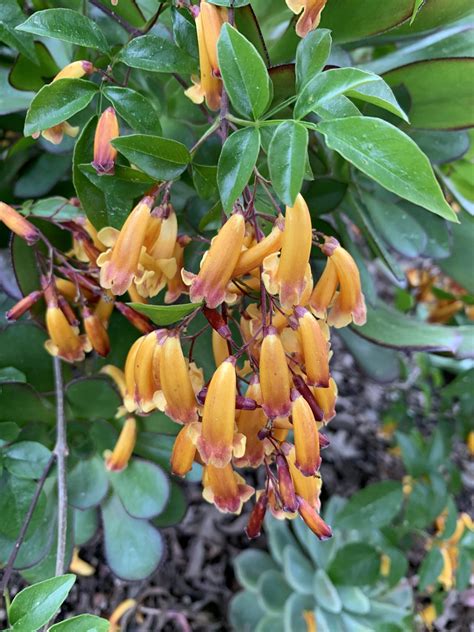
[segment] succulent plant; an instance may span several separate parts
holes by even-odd
[[[236,632],[351,632],[394,632],[411,630],[413,625],[413,599],[411,587],[401,579],[406,569],[406,562],[397,549],[389,546],[383,533],[378,529],[346,530],[337,527],[337,515],[347,501],[339,497],[333,497],[327,504],[324,518],[335,526],[332,539],[320,542],[299,518],[288,523],[268,516],[265,524],[269,553],[256,548],[243,551],[235,560],[236,575],[244,589],[235,595],[230,606],[230,622]]]

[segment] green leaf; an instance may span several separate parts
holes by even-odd
[[[382,481],[368,486],[354,494],[337,516],[335,523],[338,528],[344,529],[365,528],[370,529],[379,528],[390,523],[399,512],[403,501],[402,485],[397,481]]]
[[[428,159],[411,139],[400,130],[383,120],[367,117],[351,117],[320,122],[317,127],[325,136],[327,145],[338,152],[347,160],[353,163],[356,167],[390,191],[451,221],[457,222],[457,216],[446,201],[435,177]]]
[[[200,198],[207,199],[215,198],[217,190],[217,166],[213,165],[208,165],[193,163],[192,167],[193,179],[193,183]],[[199,227],[201,228],[202,224],[204,228],[207,226],[207,222],[203,224],[203,220],[206,218],[207,213],[201,220]],[[220,219],[220,215],[221,209],[219,204],[218,215]]]
[[[161,134],[161,127],[158,113],[150,100],[138,92],[129,88],[113,86],[106,86],[103,90],[103,94],[112,104],[117,112],[130,126],[135,131],[148,134]]]
[[[265,611],[272,614],[278,614],[283,612],[284,604],[286,600],[292,593],[291,589],[282,573],[276,570],[270,569],[263,572],[258,580],[257,589],[257,597],[259,602]]]
[[[321,607],[331,613],[337,614],[341,612],[342,608],[341,600],[335,587],[331,580],[325,571],[321,569],[318,569],[315,574],[313,580],[313,591],[315,599]],[[331,566],[332,569],[334,563]]]
[[[257,585],[260,578],[263,573],[268,570],[277,570],[278,567],[269,554],[258,549],[250,548],[240,553],[235,559],[234,566],[236,576],[240,584],[246,589],[254,591],[257,589]]]
[[[227,23],[223,25],[218,43],[218,52],[219,66],[225,87],[234,108],[242,115],[257,119],[264,113],[269,104],[271,96],[270,81],[267,69],[263,60],[254,46],[232,26]]]
[[[108,482],[103,460],[98,455],[91,458],[79,461],[68,474],[67,480],[68,488],[68,503],[79,510],[87,509],[99,505],[107,493],[108,489]]]
[[[358,336],[349,328],[339,329],[337,335],[341,337],[345,345],[356,361],[359,366],[365,374],[373,380],[380,383],[389,383],[399,378],[400,374],[400,359],[397,353],[391,349],[387,349],[374,344]]]
[[[33,99],[26,115],[24,131],[25,136],[30,136],[68,120],[75,114],[87,107],[98,91],[98,87],[94,83],[80,79],[61,79],[44,86]]]
[[[283,557],[283,566],[285,574],[285,578],[291,587],[298,592],[304,594],[313,594],[312,579],[313,581],[314,568],[308,558],[303,555],[300,550],[292,546],[288,546],[284,548]]]
[[[267,517],[265,520],[265,531],[267,536],[269,549],[272,557],[278,564],[283,565],[283,551],[287,545],[291,545],[298,549],[298,545],[289,527],[285,521],[281,521],[273,518]]]
[[[47,336],[42,329],[31,323],[23,323],[19,322],[0,331],[0,367],[14,366],[25,375],[30,385],[40,391],[53,390],[53,382],[52,361],[44,347]]]
[[[200,304],[157,305],[153,305],[138,303],[126,303],[138,312],[148,317],[154,324],[166,326],[179,321],[195,310],[199,308]]]
[[[328,574],[336,584],[356,586],[361,586],[374,584],[379,578],[380,572],[380,555],[374,547],[364,542],[352,542],[345,545],[338,550],[335,557],[328,570]],[[322,602],[321,607],[325,607]]]
[[[469,132],[434,130],[413,130],[410,134],[417,144],[429,158],[432,163],[436,165],[452,162],[461,158],[469,150],[470,144]]]
[[[33,441],[22,441],[14,444],[5,450],[4,455],[3,463],[7,470],[13,475],[20,478],[29,479],[39,479],[43,473],[47,464],[51,458],[51,454],[50,450],[40,443]]]
[[[383,79],[358,86],[346,92],[346,96],[366,102],[379,107],[395,115],[408,122],[408,118],[405,112],[398,103],[396,98],[391,89]]]
[[[91,508],[84,510],[74,510],[73,515],[74,540],[75,546],[82,546],[92,539],[97,532],[99,524],[98,512],[96,508]]]
[[[159,528],[169,527],[178,524],[184,519],[188,507],[185,495],[180,485],[174,481],[168,481],[170,485],[170,494],[166,505],[159,515],[153,519],[153,524]]]
[[[424,322],[402,314],[387,307],[381,305],[376,308],[368,308],[368,317],[365,326],[353,328],[354,332],[380,345],[407,350],[447,352],[461,358],[474,357],[474,350],[472,329],[470,325],[455,327],[428,324]]]
[[[189,152],[182,143],[163,137],[139,134],[114,139],[111,144],[132,163],[144,172],[157,180],[171,180],[177,178],[186,168],[191,159]]]
[[[355,68],[339,68],[330,70],[316,75],[308,81],[300,92],[295,106],[294,113],[295,117],[299,119],[304,117],[320,104],[325,103],[358,87],[371,82],[377,82],[381,81],[377,75]]]
[[[255,630],[259,622],[263,617],[265,613],[258,603],[255,593],[250,591],[241,591],[234,595],[231,600],[229,606],[229,620],[234,630],[247,631]]]
[[[357,614],[367,614],[370,610],[370,602],[368,598],[362,590],[356,586],[338,586],[337,591],[341,600],[344,610]]]
[[[425,31],[445,26],[472,14],[472,3],[468,0],[433,0],[424,4],[422,8],[419,12],[413,24],[408,20],[400,27],[395,30],[395,36],[408,34],[412,36],[419,32]]]
[[[313,597],[308,595],[304,595],[297,593],[293,593],[286,601],[284,607],[283,619],[285,632],[307,632],[308,627],[304,618],[303,615],[305,611],[313,611],[315,607],[315,601]]]
[[[232,134],[226,141],[223,147],[218,163],[217,180],[224,211],[230,212],[235,201],[240,195],[247,184],[254,168],[257,160],[260,148],[260,135],[258,129],[254,128],[244,128]]]
[[[337,546],[337,538],[332,538],[325,541],[318,540],[314,534],[306,525],[303,520],[296,520],[292,523],[292,527],[303,549],[310,557],[316,567],[326,568],[334,553]]]
[[[456,129],[472,127],[474,123],[474,114],[472,110],[472,92],[470,88],[474,81],[474,59],[451,58],[416,62],[404,67],[391,71],[385,75],[387,82],[393,87],[402,86],[408,92],[410,106],[409,115],[412,125],[424,129]]]
[[[466,265],[466,253],[470,253],[474,237],[474,218],[464,211],[460,215],[461,224],[451,226],[452,244],[452,252],[450,256],[438,262],[443,272],[453,278],[459,284],[469,292],[474,295],[474,279],[470,265]],[[15,362],[18,368],[22,368]]]
[[[49,37],[81,46],[107,52],[108,44],[101,30],[94,21],[76,11],[65,8],[57,8],[34,12],[27,20],[17,27],[17,30],[45,37]]]
[[[37,630],[48,622],[58,610],[66,598],[76,579],[75,575],[69,574],[51,578],[28,587],[24,589],[16,595],[11,604],[9,610],[9,621],[14,631],[23,632]]]
[[[258,625],[255,629],[255,632],[285,632],[283,621],[279,615],[267,615],[261,619]]]
[[[425,591],[429,585],[435,584],[435,583],[443,569],[444,565],[444,561],[440,549],[434,546],[428,553],[423,560],[419,572],[419,582],[418,586],[420,591]]]
[[[316,75],[321,72],[326,64],[330,54],[332,42],[331,34],[328,29],[318,29],[310,32],[302,39],[297,48],[296,57],[296,81],[298,90],[302,89],[306,83]]]
[[[33,204],[25,203],[24,207],[27,212],[28,216],[52,218],[58,221],[76,219],[82,214],[79,208],[71,204],[68,199],[60,196],[54,196],[52,197],[35,201]],[[70,165],[68,163],[68,170],[70,169]]]
[[[113,573],[123,580],[134,581],[143,580],[155,571],[163,555],[163,542],[160,533],[146,521],[131,517],[125,510],[118,497],[112,494],[101,506],[103,520],[105,549],[107,562]]]
[[[110,472],[109,477],[115,492],[120,499],[128,514],[136,518],[153,518],[162,512],[167,503],[170,491],[168,479],[162,469],[153,463],[133,458],[122,472]]]
[[[0,448],[9,443],[10,443],[16,439],[20,433],[20,427],[16,424],[12,422],[2,422],[0,425]]]
[[[268,158],[269,167],[272,184],[279,198],[288,206],[293,206],[297,196],[300,192],[305,172],[307,157],[308,131],[304,126],[294,121],[287,121],[282,123],[277,127],[269,147]]]
[[[153,33],[134,38],[121,51],[119,55],[119,60],[131,67],[153,72],[162,73],[175,73],[190,74],[196,71],[196,63],[194,59],[170,40],[162,35]]]
[[[33,419],[37,422],[51,422],[54,418],[54,408],[50,402],[45,399],[40,397],[34,389],[29,384],[16,382],[0,383],[0,421],[14,421],[20,424],[23,422],[30,423]]]
[[[25,17],[17,1],[18,0],[3,0],[0,4],[0,41],[24,54],[31,62],[36,63],[37,59],[33,39],[30,35],[18,32],[15,27],[24,21]]]
[[[183,9],[179,10],[174,7],[171,7],[171,12],[173,27],[173,35],[177,45],[193,58],[198,58],[199,53],[198,48],[196,29],[194,21],[191,15]]]
[[[79,378],[69,383],[66,387],[66,398],[72,409],[73,414],[77,418],[82,418],[91,420],[100,419],[113,419],[118,409],[122,402],[121,398],[108,379],[104,376],[96,376]]]
[[[75,616],[55,624],[49,628],[48,632],[107,632],[110,626],[109,621],[94,615],[86,614]]]

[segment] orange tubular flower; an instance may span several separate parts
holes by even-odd
[[[111,378],[115,384],[122,398],[124,398],[126,394],[126,385],[124,372],[120,369],[112,365],[106,365],[101,368],[99,372]]]
[[[316,286],[310,300],[310,304],[316,316],[320,318],[325,318],[328,308],[330,308],[327,318],[328,325],[340,328],[353,322],[358,325],[363,325],[366,321],[366,309],[364,297],[362,293],[359,271],[353,258],[339,243],[334,237],[328,237],[322,249],[329,257],[326,268]],[[335,295],[335,278],[339,287],[339,293]]]
[[[77,79],[82,77],[87,74],[91,74],[95,70],[93,65],[90,61],[80,60],[71,63],[67,65],[54,77],[53,82],[57,81],[61,79]]]
[[[110,290],[115,295],[122,295],[127,291],[135,277],[142,248],[145,237],[147,224],[153,203],[153,197],[145,196],[132,211],[126,220],[113,247],[100,255],[96,261],[100,269],[100,282],[102,287]]]
[[[239,415],[237,421],[238,430],[246,437],[245,453],[242,457],[234,459],[236,467],[257,467],[263,462],[265,454],[265,446],[263,441],[258,437],[258,433],[265,427],[267,420],[266,416],[261,407],[259,407],[254,410],[242,410]],[[245,397],[253,399],[259,404],[261,403],[261,388],[257,376],[253,376]]]
[[[316,474],[319,469],[321,463],[318,431],[315,419],[310,407],[306,401],[297,391],[293,391],[294,399],[292,409],[292,415],[294,432],[295,452],[296,456],[295,465],[301,471],[304,476],[310,476]]]
[[[224,468],[218,468],[212,465],[207,465],[204,470],[203,479],[203,496],[205,500],[215,505],[222,513],[229,513],[240,514],[244,502],[248,501],[254,493],[254,489],[246,484],[244,479],[233,470],[231,465],[227,464]]]
[[[293,207],[286,207],[285,224],[282,240],[281,253],[279,257],[277,253],[268,256],[263,262],[264,273],[263,278],[266,287],[270,294],[279,294],[280,302],[284,309],[289,309],[301,303],[301,298],[305,290],[308,280],[309,261],[312,243],[312,228],[311,219],[307,205],[302,196],[299,194]]]
[[[217,368],[229,357],[229,348],[227,340],[220,335],[217,331],[213,329],[212,332],[212,348],[214,360]]]
[[[240,254],[245,234],[245,221],[241,213],[236,213],[230,217],[211,242],[210,248],[201,261],[201,267],[197,276],[183,270],[182,275],[183,281],[190,286],[190,296],[191,302],[199,302],[204,299],[208,307],[215,308],[225,301],[231,302],[236,298],[225,290],[231,278]]]
[[[156,406],[154,402],[154,396],[161,388],[159,368],[161,357],[161,347],[159,343],[164,334],[163,330],[156,330],[144,337],[137,351],[135,358],[134,371],[135,393],[135,399],[138,411],[144,413],[150,413]]]
[[[128,417],[125,422],[115,446],[113,452],[106,453],[105,458],[105,466],[110,471],[119,472],[126,468],[131,457],[135,446],[137,433],[136,422],[133,417]]]
[[[189,426],[184,426],[178,434],[175,440],[171,457],[171,472],[177,476],[184,477],[191,469],[193,465],[196,453],[196,448],[192,440]]]
[[[106,330],[100,318],[88,308],[85,308],[83,312],[84,325],[85,331],[91,344],[93,349],[101,356],[103,357],[107,356],[110,350],[110,341]]]
[[[79,335],[79,329],[71,325],[62,310],[59,308],[56,300],[50,296],[47,297],[46,326],[50,339],[45,342],[45,348],[51,355],[59,357],[69,362],[78,362],[84,360],[85,353],[93,349],[86,335]]]
[[[160,363],[160,373],[161,391],[155,394],[154,400],[157,407],[178,423],[186,424],[198,420],[198,406],[190,375],[190,371],[183,354],[178,334],[172,331],[162,343]]]
[[[318,405],[323,412],[323,422],[327,423],[328,422],[335,417],[336,413],[335,406],[338,392],[337,385],[334,379],[330,377],[328,388],[318,388],[314,387],[310,389]]]
[[[329,351],[330,347],[327,339],[320,324],[314,316],[307,310],[301,307],[297,307],[294,312],[298,320],[298,331],[302,348],[305,370],[307,377],[307,383],[312,386],[327,387],[329,384]]]
[[[270,327],[263,340],[260,353],[260,380],[262,396],[262,407],[266,415],[271,418],[283,417],[287,417],[291,410],[289,373],[284,348],[275,328]]]
[[[97,125],[94,141],[94,157],[92,165],[99,175],[114,175],[115,162],[117,154],[117,150],[112,146],[111,141],[119,136],[120,132],[117,117],[113,107],[108,107],[101,115]]]
[[[95,313],[102,323],[105,328],[107,328],[109,323],[110,318],[112,314],[114,307],[115,300],[112,293],[106,290],[99,300],[95,308]]]
[[[5,316],[8,321],[14,321],[18,319],[23,315],[42,297],[43,293],[38,290],[32,292],[23,298],[19,301],[11,308],[6,312]]]
[[[142,343],[146,336],[141,336],[133,343],[128,352],[125,364],[124,373],[125,386],[124,405],[128,412],[134,412],[137,407],[137,397],[135,375],[135,364],[138,351]]]
[[[250,272],[261,265],[266,257],[276,252],[280,249],[282,241],[284,222],[283,216],[279,216],[272,230],[269,235],[253,246],[241,253],[238,260],[232,275],[234,277],[238,277]]]
[[[298,502],[298,512],[306,524],[320,540],[325,540],[332,537],[332,531],[329,525],[326,524],[319,514],[304,498],[297,496]]]
[[[302,12],[298,20],[296,27],[296,32],[298,36],[303,38],[311,31],[317,28],[320,22],[322,12],[328,0],[286,0],[287,5],[292,12],[298,15]]]
[[[2,222],[14,233],[26,241],[28,245],[32,245],[37,242],[40,236],[39,230],[12,207],[0,201],[0,222]]]
[[[319,475],[311,476],[304,476],[296,466],[296,451],[293,446],[287,456],[287,460],[296,494],[307,501],[310,506],[318,512],[320,509],[320,495],[322,483],[321,477]]]
[[[282,505],[282,509],[286,512],[293,513],[297,510],[298,506],[294,485],[290,472],[288,464],[284,456],[280,454],[276,458],[279,491]]]
[[[206,396],[203,413],[202,424],[194,424],[193,428],[196,445],[202,460],[206,464],[221,468],[225,467],[231,460],[233,452],[237,458],[243,456],[245,449],[245,437],[235,432],[235,401],[237,392],[236,387],[236,359],[231,355],[223,362],[215,372],[210,382]]]

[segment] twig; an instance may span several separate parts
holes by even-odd
[[[61,365],[61,361],[58,357],[54,357],[53,360],[55,383],[56,399],[56,444],[54,450],[56,456],[57,462],[58,496],[58,517],[57,540],[56,568],[55,572],[56,576],[64,574],[65,567],[66,542],[67,528],[67,493],[66,470],[66,458],[68,453],[64,409],[64,395]]]
[[[113,11],[99,2],[99,0],[89,0],[90,4],[91,4],[113,19],[125,29],[129,33],[133,35],[137,35],[137,29],[127,21],[122,18]]]
[[[55,454],[52,453],[37,484],[27,512],[23,521],[20,531],[5,567],[0,587],[0,593],[5,595],[10,577],[13,570],[13,567],[31,521],[35,509],[46,480],[55,459]]]

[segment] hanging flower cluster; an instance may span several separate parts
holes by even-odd
[[[310,212],[301,194],[293,206],[274,216],[265,235],[253,204],[237,208],[223,224],[202,256],[199,272],[192,273],[183,266],[186,247],[192,238],[178,233],[178,218],[169,202],[169,187],[155,186],[133,209],[120,230],[108,227],[98,231],[84,218],[62,224],[71,232],[73,248],[66,254],[55,252],[49,266],[44,261],[41,288],[23,299],[8,312],[11,319],[18,318],[43,296],[46,304],[47,351],[69,362],[80,362],[90,350],[106,357],[110,347],[107,326],[115,307],[143,334],[131,345],[124,368],[108,365],[101,370],[115,382],[124,402],[118,414],[127,417],[114,450],[106,454],[106,466],[112,470],[123,470],[133,452],[137,430],[134,415],[146,415],[158,409],[182,427],[178,432],[171,458],[172,471],[180,477],[187,474],[195,461],[203,465],[203,497],[224,512],[240,513],[243,503],[255,495],[256,501],[247,529],[248,537],[257,537],[267,508],[279,518],[300,516],[320,538],[330,537],[331,531],[319,516],[321,450],[329,444],[322,431],[335,414],[337,387],[330,370],[330,328],[365,323],[365,306],[357,266],[348,252],[334,239],[313,231]],[[117,298],[127,293],[133,301],[146,302],[164,289],[167,304],[187,293],[197,308],[175,328],[160,328]],[[211,330],[215,372],[206,384],[202,369],[193,360],[187,327],[199,312],[204,315]],[[0,216],[12,231],[32,245],[45,239],[34,225],[12,208],[1,203]],[[96,136],[96,162],[105,174],[113,168],[114,154],[107,154],[112,129],[115,135],[114,113],[105,111],[101,135]],[[266,482],[256,491],[235,468],[261,468]],[[312,247],[319,249],[326,261],[319,279],[314,283],[310,260]]]

